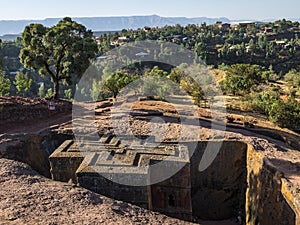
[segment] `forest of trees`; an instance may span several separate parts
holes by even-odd
[[[243,23],[229,26],[220,22],[214,25],[207,26],[205,23],[199,26],[195,25],[190,25],[183,27],[179,25],[173,26],[167,26],[160,28],[146,28],[135,30],[128,30],[124,29],[120,32],[104,34],[97,38],[100,44],[100,54],[121,45],[125,42],[148,40],[154,40],[169,41],[183,46],[188,49],[192,50],[203,60],[209,65],[217,67],[223,63],[229,65],[240,63],[256,64],[267,68],[272,65],[273,69],[276,73],[285,73],[294,68],[300,70],[298,63],[300,56],[299,52],[300,44],[299,38],[300,32],[299,22],[292,22],[284,19],[273,23]],[[123,36],[123,39],[118,39]]]

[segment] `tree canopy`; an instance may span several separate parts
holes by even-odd
[[[137,76],[131,76],[127,73],[124,73],[120,71],[118,71],[109,77],[104,81],[104,85],[105,89],[106,89],[112,93],[114,98],[116,98],[120,90],[138,78]]]
[[[14,85],[16,86],[17,91],[18,95],[20,93],[25,94],[30,88],[32,84],[32,79],[28,77],[28,72],[24,74],[22,71],[19,71],[15,77]]]
[[[51,76],[54,86],[54,98],[58,99],[60,95],[60,89],[59,84],[61,80],[69,84],[71,83],[72,76],[76,75],[81,76],[90,64],[90,60],[95,57],[98,50],[97,45],[93,37],[92,32],[82,25],[74,21],[70,18],[67,17],[58,22],[58,24],[50,28],[45,27],[41,24],[31,24],[25,27],[22,37],[22,41],[23,47],[19,55],[21,63],[27,68],[40,71],[38,72],[43,76]]]
[[[11,83],[9,79],[5,77],[4,73],[0,70],[0,97],[4,95],[4,96],[9,95],[9,91],[10,89]]]
[[[243,64],[236,64],[229,66],[226,72],[226,78],[221,84],[222,88],[226,91],[233,94],[233,95],[244,94],[250,91],[250,90],[253,85],[257,85],[265,81],[262,75],[264,71],[263,68],[257,65]]]

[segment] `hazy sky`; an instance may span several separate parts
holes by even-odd
[[[270,0],[208,0],[204,1],[200,0],[137,0],[0,0],[0,20],[19,19],[39,19],[68,16],[73,17],[113,16],[149,15],[156,14],[162,16],[169,16],[200,17],[204,16],[209,17],[226,17],[230,19],[255,19],[300,18],[300,0],[284,0],[286,1]]]

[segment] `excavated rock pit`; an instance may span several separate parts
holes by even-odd
[[[181,158],[186,164],[177,174],[162,182],[145,187],[138,188],[117,184],[110,181],[94,171],[94,167],[104,170],[109,167],[108,161],[114,157],[127,166],[119,173],[124,176],[128,175],[126,168],[132,168],[162,160],[167,156],[174,153],[173,162],[177,161],[180,157],[178,146],[174,143],[164,143],[168,148],[169,154],[162,149],[158,152],[146,153],[147,149],[122,149],[123,147],[116,137],[107,133],[101,137],[110,147],[103,150],[97,150],[89,161],[84,161],[80,151],[77,147],[71,130],[61,130],[57,127],[36,134],[16,135],[10,135],[2,136],[0,144],[0,158],[7,158],[27,163],[34,169],[44,176],[53,178],[58,181],[71,182],[111,198],[131,203],[174,217],[189,221],[198,222],[204,224],[203,220],[211,220],[213,224],[224,224],[235,223],[236,218],[241,218],[244,224],[251,225],[300,225],[300,204],[299,187],[297,181],[300,171],[298,151],[278,149],[265,140],[256,138],[247,133],[247,137],[236,133],[226,134],[222,147],[212,164],[204,172],[199,172],[199,162],[208,143],[217,144],[222,140],[215,140],[211,142],[202,140],[183,143],[186,148],[181,149],[189,149],[191,145],[197,146],[194,154],[190,157]],[[111,173],[116,173],[121,165],[115,165]],[[140,120],[137,126],[141,131],[145,130],[139,125],[146,121]],[[105,117],[98,120],[107,123]],[[175,128],[171,130],[174,134],[178,133]],[[218,222],[225,219],[232,222]],[[205,128],[201,128],[203,133],[207,132]],[[105,130],[105,125],[98,125]],[[110,111],[104,107],[104,112]],[[16,203],[10,202],[11,206]],[[105,155],[109,157],[102,158]],[[77,202],[73,204],[81,204]]]
[[[53,154],[50,158],[52,169],[52,177],[62,181],[75,180],[81,186],[111,198],[135,204],[173,217],[190,221],[234,219],[240,216],[246,224],[256,224],[267,225],[272,224],[291,225],[299,223],[297,196],[293,197],[292,190],[287,186],[286,181],[282,174],[273,167],[271,162],[259,152],[253,149],[251,145],[242,142],[232,141],[226,141],[222,143],[222,147],[213,163],[204,172],[199,172],[199,164],[208,142],[203,141],[185,143],[188,148],[197,145],[196,151],[181,170],[169,179],[159,183],[143,187],[133,187],[114,183],[94,171],[109,169],[112,174],[117,174],[132,180],[143,173],[131,175],[132,168],[141,166],[145,159],[153,156],[154,161],[160,160],[156,156],[163,153],[157,152],[147,153],[143,150],[135,150],[119,151],[114,148],[113,156],[121,160],[120,166],[115,164],[111,167],[109,163],[110,157],[105,161],[100,156],[107,148],[95,153],[91,160],[86,162],[79,158],[80,152],[74,141],[67,141],[59,148]],[[106,135],[108,146],[111,140],[115,147],[121,143]],[[209,144],[218,146],[220,142],[216,141]],[[59,165],[65,165],[60,172]],[[77,169],[73,166],[77,165],[81,164]],[[118,171],[118,166],[124,168]],[[167,143],[166,147],[172,148]],[[177,158],[173,158],[175,163]]]

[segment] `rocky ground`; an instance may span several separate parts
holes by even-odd
[[[132,224],[136,223],[145,224],[185,224],[184,222],[166,217],[125,203],[115,201],[93,193],[84,189],[61,183],[51,181],[42,177],[25,164],[4,159],[0,159],[0,181],[1,185],[0,196],[0,220],[2,224],[82,224],[98,224],[102,223],[109,224]]]
[[[4,159],[0,159],[0,224],[188,224],[187,222],[181,221],[128,204],[113,200],[72,185],[51,181],[39,175],[28,166],[18,162]],[[150,101],[142,102],[128,106],[133,112],[129,120],[123,120],[124,116],[118,109],[113,109],[110,100],[96,104],[96,116],[85,115],[82,119],[87,128],[92,124],[96,125],[96,129],[102,132],[112,132],[116,127],[119,133],[127,133],[129,128],[134,135],[149,135],[155,131],[166,140],[195,140],[218,140],[222,139],[231,140],[240,140],[251,144],[256,150],[261,151],[270,159],[272,164],[278,168],[296,189],[300,190],[300,151],[290,146],[298,146],[300,139],[299,135],[274,129],[273,133],[280,134],[280,138],[260,133],[265,128],[253,129],[246,129],[238,125],[227,126],[226,131],[222,133],[223,125],[217,126],[215,130],[211,131],[211,122],[204,118],[200,120],[200,126],[187,122],[184,126],[180,123],[184,117],[189,122],[189,114],[179,119],[176,109],[166,103]],[[37,132],[42,129],[57,124],[61,124],[71,120],[71,111],[45,117],[40,123],[26,123],[13,125],[7,124],[2,128],[2,135],[9,134]],[[201,225],[226,225],[235,224],[234,221],[221,221],[217,222],[202,222]],[[75,123],[68,123],[60,127],[61,130],[72,129]],[[18,104],[26,105],[28,100],[14,99]],[[163,113],[165,121],[157,120],[157,116]],[[1,98],[0,103],[6,101],[6,105],[10,104],[9,99]],[[94,104],[89,104],[88,108],[92,105],[93,110]]]
[[[48,127],[66,122],[71,120],[71,114],[72,106],[71,102],[67,101],[59,100],[61,101],[55,101],[56,110],[50,112],[48,109],[49,100],[36,98],[36,99],[17,97],[0,97],[0,138],[2,134],[8,135],[8,134],[31,133],[37,133],[43,129]]]
[[[0,224],[40,224],[44,225],[67,224],[152,224],[193,224],[165,216],[130,204],[110,199],[73,185],[57,182],[44,178],[34,171],[26,164],[5,159],[0,159]],[[235,224],[234,221],[223,221],[219,222],[203,222],[202,225],[225,225]]]
[[[17,97],[0,97],[0,105],[6,105],[4,106],[10,105],[14,105],[12,106],[19,105],[29,105],[42,104],[46,104],[47,106],[47,100],[43,99],[34,98],[24,98],[16,96]]]
[[[122,109],[120,114],[119,106],[115,107],[107,102],[101,102],[96,104],[96,120],[96,124],[99,130],[103,132],[114,132],[117,130],[119,134],[133,134],[137,136],[144,135],[153,135],[157,137],[169,141],[206,140],[234,140],[246,142],[252,146],[255,150],[263,152],[264,156],[268,158],[272,161],[273,166],[277,167],[294,186],[300,191],[300,135],[291,131],[285,129],[281,129],[268,123],[266,127],[260,126],[267,123],[251,116],[248,117],[252,120],[256,120],[257,125],[253,128],[248,128],[238,123],[226,124],[222,123],[218,124],[212,129],[211,120],[201,116],[204,112],[203,108],[200,113],[198,109],[193,112],[200,114],[199,124],[194,121],[190,122],[192,112],[187,116],[178,115],[177,111],[184,110],[186,106],[157,101],[142,101],[133,103],[123,103]],[[128,119],[123,112],[128,110],[132,111]],[[157,122],[155,118],[160,117],[160,112],[165,117]],[[85,124],[95,123],[88,118]],[[206,116],[211,113],[206,112]]]

